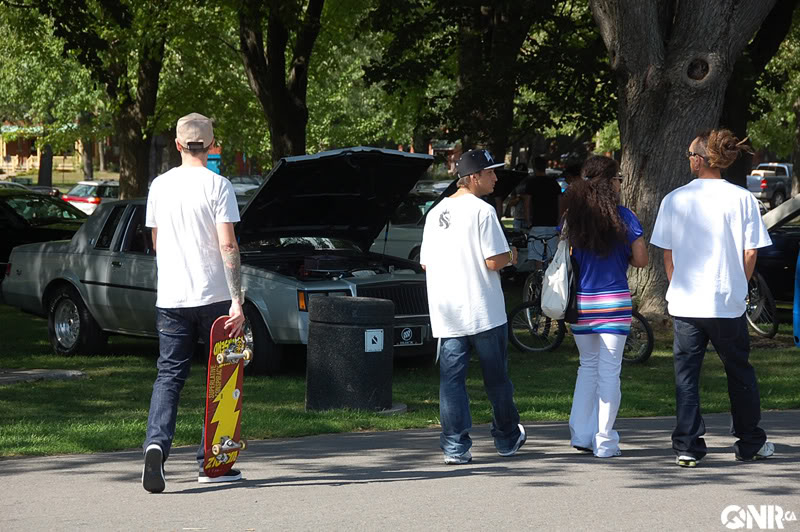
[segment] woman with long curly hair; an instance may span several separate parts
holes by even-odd
[[[632,306],[627,277],[627,266],[644,267],[649,262],[641,224],[633,212],[619,204],[622,179],[619,175],[617,162],[605,156],[592,156],[586,160],[581,170],[582,179],[569,186],[565,199],[565,230],[578,266],[577,300],[578,320],[572,328],[580,359],[570,419],[571,443],[577,450],[594,453],[597,457],[620,456],[619,435],[613,428],[621,400],[620,381],[622,354],[631,323]]]

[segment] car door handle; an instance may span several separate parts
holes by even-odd
[[[122,266],[122,264],[118,261],[112,261],[111,264],[112,267],[117,268],[121,268]]]

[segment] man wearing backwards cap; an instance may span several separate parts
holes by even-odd
[[[240,335],[244,321],[239,250],[232,225],[240,219],[233,187],[228,180],[206,168],[209,149],[215,140],[211,120],[195,112],[178,119],[176,130],[176,147],[181,155],[182,164],[157,177],[151,185],[147,202],[146,225],[151,228],[158,272],[156,321],[159,337],[158,375],[153,386],[146,436],[144,444],[145,453],[142,483],[147,492],[157,493],[165,490],[164,463],[167,459],[174,436],[179,396],[190,370],[190,365],[198,340],[208,338],[212,322],[221,315],[230,315],[224,326],[231,338]],[[202,470],[203,451],[202,444],[196,456],[200,466],[198,482],[223,482],[241,479],[241,472],[232,469],[227,475],[214,478],[207,477]]]
[[[472,460],[470,431],[472,422],[465,382],[470,353],[473,349],[477,352],[483,372],[485,388],[493,408],[493,421],[491,431],[498,453],[502,456],[513,456],[527,439],[513,399],[513,386],[507,374],[507,351],[508,333],[504,299],[498,270],[510,264],[516,264],[517,256],[515,247],[510,249],[494,208],[479,198],[493,191],[497,179],[493,169],[503,165],[495,162],[487,150],[472,150],[462,155],[457,164],[458,190],[427,213],[422,242],[420,261],[426,270],[428,298],[433,336],[439,338],[441,446],[446,464],[455,465],[468,463]]]

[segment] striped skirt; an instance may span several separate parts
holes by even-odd
[[[629,290],[616,290],[592,293],[577,292],[578,322],[571,327],[573,334],[590,334],[605,333],[625,335],[629,334],[631,324],[632,304]]]

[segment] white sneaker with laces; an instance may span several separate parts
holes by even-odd
[[[770,457],[774,455],[775,448],[773,443],[767,440],[760,449],[751,457],[746,459],[737,454],[735,456],[736,460],[741,461],[751,461],[762,460]]]

